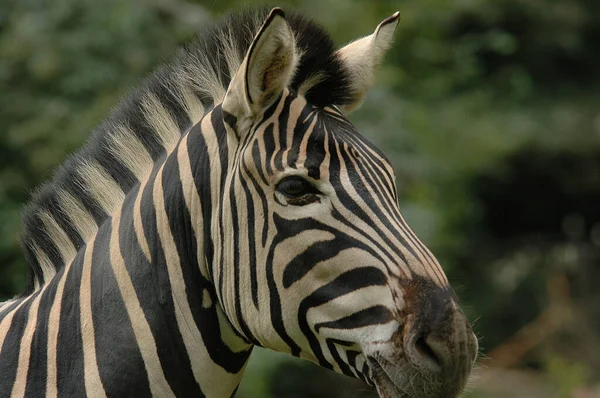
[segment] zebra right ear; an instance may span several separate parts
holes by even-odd
[[[372,86],[376,69],[382,61],[383,57],[392,44],[394,31],[398,24],[400,17],[400,13],[396,12],[391,16],[382,21],[371,35],[364,37],[353,42],[338,50],[337,54],[349,73],[350,77],[351,97],[349,103],[341,104],[341,108],[346,112],[350,112],[360,106],[368,90]]]
[[[252,119],[275,101],[290,82],[293,76],[297,59],[294,35],[285,18],[283,11],[279,8],[274,8],[253,40],[239,69],[230,83],[222,104],[222,109],[239,119]]]

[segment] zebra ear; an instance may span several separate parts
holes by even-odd
[[[391,46],[393,39],[393,34],[400,19],[400,13],[396,12],[391,16],[382,21],[371,35],[359,39],[345,46],[337,51],[337,54],[345,66],[350,75],[351,101],[340,106],[345,112],[349,112],[357,108],[361,105],[368,90],[374,82],[375,69],[378,67],[387,51]]]
[[[222,106],[223,110],[239,118],[251,118],[258,115],[276,99],[289,84],[293,76],[296,62],[295,41],[293,33],[286,20],[283,11],[279,8],[274,8],[253,40],[239,69],[231,81],[224,98]]]

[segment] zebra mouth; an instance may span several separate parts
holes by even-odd
[[[376,388],[380,398],[444,398],[457,397],[462,390],[464,380],[451,374],[429,374],[415,367],[408,360],[402,360],[398,363],[389,361],[385,358],[379,355],[366,357],[371,371],[370,381]]]
[[[385,365],[386,361],[380,358],[379,360],[373,357],[367,357],[371,372],[371,380],[375,386],[380,397],[383,398],[395,398],[414,397],[414,396],[405,391],[396,383],[392,377],[386,370],[387,367],[382,365],[382,361]]]

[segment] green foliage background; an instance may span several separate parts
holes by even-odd
[[[535,373],[540,381],[539,396],[570,396],[600,383],[600,352],[600,138],[600,3],[593,0],[408,0],[392,1],[300,0],[279,2],[281,7],[300,9],[329,28],[339,45],[371,32],[379,21],[398,9],[402,14],[397,39],[366,102],[352,117],[361,131],[384,149],[397,169],[403,214],[442,262],[481,338],[484,352],[491,353],[519,334],[525,325],[533,325],[549,306],[564,309],[555,329],[542,328],[542,337],[504,367]],[[35,186],[51,175],[53,169],[78,146],[126,92],[161,62],[169,59],[179,45],[191,39],[197,27],[248,1],[112,0],[7,0],[0,2],[0,234],[0,300],[22,291],[27,267],[19,247],[20,213]],[[360,384],[283,356],[257,352],[238,395],[245,397],[333,397],[370,395]],[[476,383],[474,395],[495,396],[490,383]],[[533,396],[517,383],[504,396]],[[501,365],[493,355],[482,361],[489,370]]]

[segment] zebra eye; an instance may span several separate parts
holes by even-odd
[[[285,196],[289,199],[297,199],[303,197],[307,195],[315,195],[319,193],[317,189],[306,180],[298,176],[291,176],[281,180],[276,186],[276,190]]]

